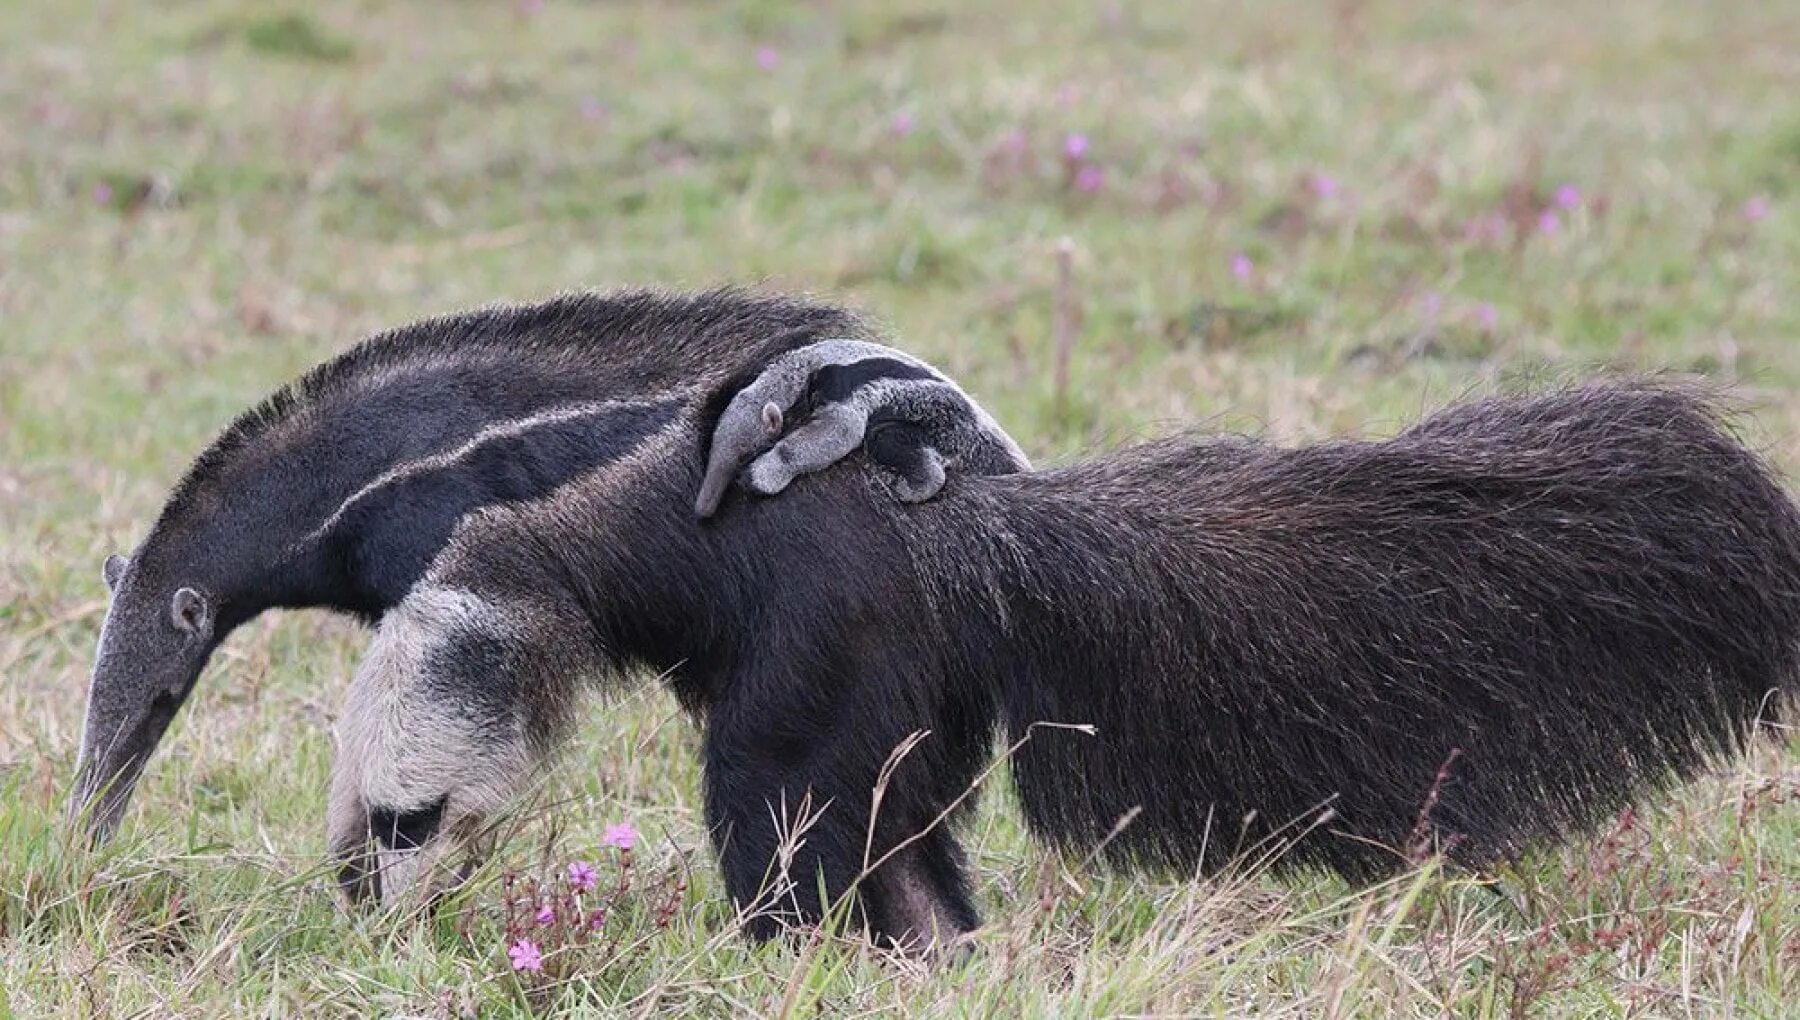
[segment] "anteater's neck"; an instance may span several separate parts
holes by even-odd
[[[671,396],[641,400],[595,400],[578,393],[547,390],[531,405],[451,397],[415,404],[405,392],[373,395],[341,414],[322,416],[296,426],[279,456],[250,459],[211,484],[163,520],[145,547],[176,563],[201,564],[227,624],[241,622],[270,607],[324,607],[375,619],[397,602],[427,570],[464,516],[482,507],[542,498],[563,484],[620,456],[643,438],[670,423],[683,401]]]

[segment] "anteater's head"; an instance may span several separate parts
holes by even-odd
[[[189,576],[141,548],[135,557],[107,556],[102,571],[112,599],[101,632],[91,680],[74,792],[69,808],[73,816],[84,816],[96,838],[104,838],[117,826],[132,790],[147,761],[223,635],[214,584]]]

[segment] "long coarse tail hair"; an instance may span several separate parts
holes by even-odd
[[[962,670],[995,683],[1004,726],[1020,746],[1014,772],[1030,826],[1047,840],[1139,863],[1215,867],[1251,848],[1281,844],[1284,863],[1325,865],[1353,878],[1388,872],[1422,839],[1475,867],[1573,832],[1740,749],[1761,720],[1773,720],[1800,685],[1800,514],[1763,459],[1731,434],[1705,392],[1670,384],[1609,382],[1538,396],[1483,399],[1437,413],[1392,439],[1283,449],[1250,440],[1177,437],[1037,474],[985,480],[916,512],[930,577]]]

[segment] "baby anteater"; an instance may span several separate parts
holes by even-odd
[[[694,507],[700,517],[711,517],[739,472],[747,488],[764,495],[778,494],[798,475],[820,471],[864,445],[872,460],[898,474],[895,491],[907,503],[935,497],[945,482],[947,465],[980,474],[1003,474],[1031,469],[1024,452],[978,403],[928,363],[891,347],[860,340],[833,339],[784,354],[732,398],[714,429],[706,474]],[[784,425],[799,422],[784,438]]]

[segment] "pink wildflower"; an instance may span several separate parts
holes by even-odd
[[[506,951],[514,971],[542,972],[542,955],[538,946],[529,939],[521,939],[514,942]]]
[[[1442,307],[1442,297],[1440,293],[1434,290],[1426,292],[1423,298],[1423,307],[1424,313],[1428,318],[1436,319],[1440,312]]]
[[[1557,234],[1561,227],[1561,219],[1554,210],[1546,210],[1540,216],[1538,222],[1538,229],[1540,233],[1548,236]]]
[[[1476,314],[1477,322],[1483,330],[1493,330],[1498,322],[1498,311],[1492,303],[1484,302],[1477,307]]]
[[[629,851],[634,848],[639,835],[630,822],[608,825],[605,830],[602,841],[603,845],[614,847],[624,851]]]
[[[779,53],[772,47],[764,46],[758,48],[755,55],[756,62],[763,71],[773,71],[779,63]]]
[[[1314,195],[1320,199],[1329,199],[1336,196],[1341,188],[1335,178],[1329,175],[1321,173],[1314,173],[1310,179],[1310,185]]]
[[[894,134],[901,137],[905,137],[911,134],[914,128],[914,121],[910,112],[902,111],[894,115],[891,122],[891,129]]]
[[[541,926],[547,926],[554,923],[556,919],[556,915],[553,905],[546,903],[539,907],[535,915],[536,922]]]
[[[1022,155],[1028,147],[1028,138],[1026,133],[1023,129],[1011,131],[1002,137],[1001,146],[1004,151],[1015,156]]]
[[[583,892],[592,891],[597,885],[597,875],[595,869],[588,863],[584,861],[576,861],[570,863],[567,870],[569,883],[575,889]]]
[[[607,114],[607,107],[597,99],[591,98],[583,98],[578,105],[579,112],[582,119],[590,123],[598,123],[604,120]]]
[[[1097,192],[1104,186],[1104,173],[1103,169],[1092,164],[1083,164],[1076,173],[1074,180],[1074,185],[1077,190],[1085,194],[1092,194]]]
[[[92,188],[91,195],[93,202],[98,205],[108,205],[112,203],[114,192],[110,185],[101,182]]]
[[[1248,282],[1252,277],[1254,270],[1254,263],[1245,253],[1239,252],[1233,254],[1230,260],[1230,271],[1235,278],[1242,282]]]
[[[1743,207],[1743,216],[1752,223],[1766,218],[1772,210],[1772,203],[1766,195],[1758,195],[1747,200]]]
[[[1574,210],[1582,205],[1582,196],[1580,190],[1572,184],[1563,184],[1557,188],[1554,198],[1554,202],[1557,207],[1564,210]]]
[[[1067,158],[1077,160],[1084,158],[1090,150],[1090,140],[1085,134],[1077,133],[1072,133],[1066,136],[1064,147],[1064,153]]]

